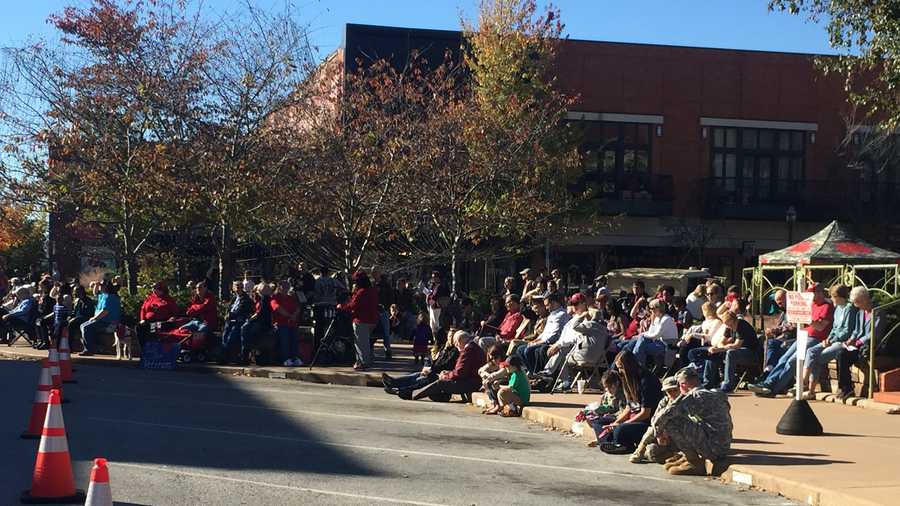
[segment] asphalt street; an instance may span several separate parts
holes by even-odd
[[[112,490],[117,504],[164,505],[292,505],[309,504],[526,505],[607,504],[776,505],[791,504],[782,498],[719,483],[711,479],[668,476],[660,466],[628,464],[625,457],[607,456],[580,441],[520,420],[483,416],[471,406],[404,401],[373,388],[320,385],[289,381],[81,365],[77,374],[78,384],[65,386],[64,395],[73,401],[62,406],[77,485],[87,489],[91,460],[101,456],[109,459]],[[0,504],[17,504],[20,493],[29,487],[38,442],[18,439],[27,423],[39,371],[37,362],[0,360],[4,407],[0,423]]]

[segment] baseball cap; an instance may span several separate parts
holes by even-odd
[[[578,292],[580,293],[576,293],[569,298],[569,303],[570,305],[574,305],[586,303],[586,301],[585,297],[582,293]]]

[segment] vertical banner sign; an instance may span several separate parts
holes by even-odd
[[[814,293],[808,292],[799,292],[791,291],[787,293],[787,320],[798,325],[807,325],[812,323],[812,306]],[[796,379],[795,398],[800,401],[804,388],[802,384],[803,368],[806,351],[807,340],[809,338],[807,330],[798,328],[797,332],[796,347]]]

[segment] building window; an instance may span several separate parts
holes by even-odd
[[[779,202],[789,197],[791,193],[796,192],[804,178],[805,134],[800,131],[743,128],[713,127],[711,138],[711,155],[712,174],[715,185],[725,203],[744,205],[754,203]]]
[[[651,172],[651,157],[652,125],[637,123],[591,122],[586,128],[583,148],[585,164],[584,183],[595,188],[600,196],[612,197],[621,196],[621,192],[636,192],[647,191],[649,184],[649,176]]]

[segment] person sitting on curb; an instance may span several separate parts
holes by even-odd
[[[666,470],[673,475],[707,475],[705,460],[711,461],[715,470],[724,461],[730,449],[733,432],[733,426],[727,394],[723,392],[698,388],[700,379],[693,367],[686,367],[679,371],[676,376],[681,394],[676,400],[668,404],[663,412],[656,418],[657,443],[662,446],[670,446],[682,454],[674,456],[666,461]]]
[[[639,463],[647,461],[662,464],[675,454],[675,450],[670,446],[666,445],[661,445],[657,440],[656,422],[668,406],[681,394],[676,376],[668,376],[662,382],[662,391],[666,394],[660,401],[651,419],[650,425],[636,449],[629,458],[630,463]]]
[[[589,422],[596,436],[603,434],[603,427],[615,421],[619,413],[627,407],[626,401],[619,374],[616,370],[609,369],[601,376],[601,381],[604,391],[599,401],[589,404],[576,415],[576,422]],[[602,441],[598,438],[588,443],[588,447],[597,447]]]
[[[440,402],[448,402],[453,394],[461,394],[465,396],[481,388],[481,379],[478,375],[478,369],[486,362],[484,353],[479,346],[475,343],[471,334],[464,331],[457,331],[455,335],[456,344],[460,354],[453,371],[444,371],[439,374],[437,380],[415,391],[413,395],[413,400],[419,400],[427,397]]]
[[[625,454],[632,453],[650,425],[650,420],[663,394],[660,382],[655,375],[641,366],[632,353],[626,350],[619,353],[615,359],[615,364],[620,376],[628,405],[621,411],[613,422],[604,426],[598,438],[603,441],[600,445],[600,449],[606,453],[613,454]]]
[[[521,416],[523,408],[530,402],[530,388],[527,377],[523,370],[521,357],[513,356],[501,364],[509,375],[509,383],[505,386],[500,387],[497,395],[499,402],[500,410],[500,414],[505,417]]]
[[[382,374],[382,382],[386,393],[397,396],[405,400],[411,400],[414,390],[424,387],[437,380],[440,373],[454,369],[459,357],[459,353],[454,336],[456,330],[451,328],[450,337],[444,347],[435,353],[433,359],[419,371],[404,376],[392,377],[385,373]]]
[[[503,344],[494,344],[487,350],[487,361],[478,371],[479,376],[482,380],[482,386],[484,391],[492,403],[491,406],[483,411],[484,414],[496,414],[501,408],[497,394],[501,386],[500,382],[508,378],[508,371],[502,365],[506,357],[503,352]]]

